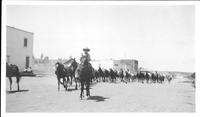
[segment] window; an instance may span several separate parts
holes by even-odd
[[[24,47],[27,47],[28,41],[28,39],[26,38],[24,38]]]

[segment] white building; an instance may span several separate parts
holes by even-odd
[[[134,73],[138,71],[138,62],[137,60],[129,59],[122,59],[118,60],[101,60],[91,61],[92,66],[96,69],[98,69],[99,66],[104,69],[108,69],[109,70],[111,68],[118,71],[122,69],[125,71],[126,70],[128,70],[132,73]]]
[[[132,73],[134,73],[138,71],[138,61],[137,60],[129,59],[122,59],[120,60],[114,60],[114,67],[112,67],[116,70],[121,70],[119,69],[128,70]]]
[[[100,67],[104,69],[108,69],[109,70],[111,68],[113,68],[113,60],[98,60],[94,61],[91,61],[92,66],[96,69],[98,69]]]
[[[6,44],[6,61],[11,64],[16,64],[19,68],[21,72],[25,67],[31,67],[33,63],[32,61],[33,53],[33,33],[28,31],[23,30],[16,28],[8,26],[7,25]]]

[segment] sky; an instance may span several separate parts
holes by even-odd
[[[168,71],[181,71],[194,72],[194,66],[195,62],[194,58],[194,32],[195,20],[194,22],[195,11],[194,6],[190,5],[152,6],[153,5],[127,5],[123,6],[119,5],[115,6],[113,5],[92,5],[88,6],[68,5],[54,5],[50,6],[40,5],[7,5],[7,25],[29,31],[34,33],[34,48],[33,52],[35,57],[40,57],[41,53],[53,59],[62,58],[69,58],[69,56],[79,58],[82,52],[82,48],[87,47],[91,49],[90,54],[92,59],[98,60],[117,59],[135,59],[139,61],[139,66],[149,69]]]

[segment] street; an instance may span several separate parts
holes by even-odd
[[[6,84],[7,88],[6,89],[6,111],[9,112],[195,112],[195,90],[188,79],[181,76],[177,76],[169,85],[168,81],[163,84],[144,84],[136,82],[124,83],[123,82],[111,83],[108,82],[104,83],[103,82],[97,83],[91,86],[91,98],[87,99],[80,100],[79,96],[80,94],[80,90],[74,90],[74,84],[70,86],[68,91],[65,91],[62,85],[59,92],[57,89],[57,81],[56,77],[52,75],[53,76],[37,77],[22,77],[20,84],[21,92],[16,92],[17,86],[16,88],[15,77],[13,84],[13,91],[9,91],[9,82],[7,78]]]

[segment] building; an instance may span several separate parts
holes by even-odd
[[[33,63],[32,64],[33,54],[33,33],[28,31],[23,30],[16,28],[8,26],[7,25],[6,38],[6,62],[10,63],[11,64],[16,64],[19,68],[21,72],[25,67],[31,67]]]
[[[91,61],[92,66],[96,69],[98,69],[99,66],[104,69],[109,69],[111,68],[118,71],[121,69],[126,70],[128,70],[132,73],[134,73],[138,71],[138,62],[137,60],[129,59],[125,59],[115,60],[109,59],[111,60],[99,60]]]
[[[94,60],[96,61],[91,61],[92,66],[96,69],[98,69],[100,67],[104,69],[108,69],[113,68],[113,60]]]
[[[124,70],[128,70],[132,73],[139,71],[138,70],[138,61],[137,60],[127,59],[123,59],[119,60],[114,60],[113,63],[113,69],[118,70],[123,69]]]

